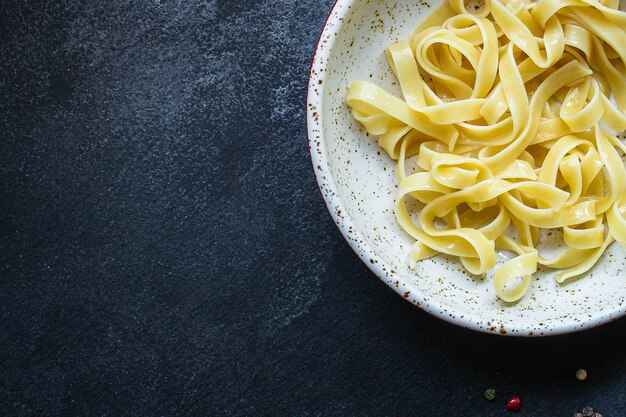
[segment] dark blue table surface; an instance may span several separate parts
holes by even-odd
[[[626,417],[626,319],[580,334],[540,339],[517,339],[479,334],[449,325],[411,306],[384,285],[357,258],[336,229],[317,190],[308,157],[305,122],[305,90],[311,55],[332,0],[193,1],[189,0],[50,1],[0,0],[0,415],[5,416],[266,416],[506,416],[505,399],[513,394],[523,397],[521,416],[568,417],[590,404],[606,416]],[[493,385],[498,391],[497,401],[486,402],[482,392]],[[590,377],[582,383],[573,378],[577,368],[587,368]]]

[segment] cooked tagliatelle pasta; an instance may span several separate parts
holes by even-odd
[[[356,81],[350,87],[346,98],[354,116],[396,162],[399,187],[395,208],[398,223],[414,240],[411,264],[440,253],[456,256],[471,274],[482,274],[496,266],[496,251],[514,252],[515,256],[497,269],[493,282],[497,295],[506,302],[518,301],[527,291],[538,265],[560,269],[555,278],[560,283],[589,271],[614,239],[626,247],[626,171],[623,160],[626,147],[615,134],[626,129],[626,14],[618,10],[618,0],[488,0],[480,7],[467,7],[462,0],[449,0],[438,8],[406,39],[388,46],[387,57],[402,92],[403,100],[368,82]],[[561,229],[565,248],[556,257],[547,257],[538,245],[542,229]],[[418,200],[422,209],[412,209],[407,200]]]

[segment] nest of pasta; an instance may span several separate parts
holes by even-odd
[[[496,266],[496,251],[509,251],[517,255],[498,267],[493,280],[497,296],[506,301],[517,301],[525,294],[539,265],[561,270],[554,276],[559,283],[588,272],[615,239],[626,248],[626,171],[623,160],[626,147],[615,134],[626,129],[626,14],[618,10],[618,1],[572,0],[490,0],[478,7],[467,7],[462,0],[449,0],[434,11],[406,39],[388,46],[387,57],[403,94],[401,99],[368,82],[356,81],[349,87],[347,102],[355,119],[362,123],[370,134],[379,136],[378,143],[396,161],[399,189],[395,207],[398,223],[415,240],[410,262],[414,263],[440,253],[456,256],[471,274],[482,274]],[[565,249],[556,256],[547,257],[537,249],[542,229],[561,229]],[[417,200],[423,205],[417,212],[406,201]]]

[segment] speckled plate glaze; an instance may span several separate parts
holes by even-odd
[[[554,271],[542,270],[535,274],[529,293],[517,304],[507,304],[497,299],[491,282],[492,276],[476,277],[466,273],[457,259],[440,256],[420,262],[414,271],[409,268],[408,261],[411,241],[396,223],[393,211],[393,202],[398,189],[394,175],[395,164],[352,118],[344,100],[348,85],[355,80],[369,80],[395,93],[399,91],[385,58],[384,49],[389,43],[406,37],[417,23],[440,2],[433,0],[401,0],[395,1],[339,0],[332,9],[319,40],[311,68],[307,99],[309,145],[313,165],[321,193],[335,222],[354,250],[376,275],[408,301],[436,316],[458,325],[480,331],[505,335],[532,336],[552,335],[578,331],[611,321],[626,314],[626,252],[616,243],[612,245],[595,268],[584,277],[564,285],[557,284],[553,277]]]

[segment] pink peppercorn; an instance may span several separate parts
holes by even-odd
[[[507,409],[511,411],[518,411],[521,407],[521,399],[518,397],[512,397],[508,400],[507,405]]]

